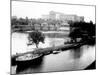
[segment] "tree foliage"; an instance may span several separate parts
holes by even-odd
[[[69,36],[72,40],[73,41],[77,42],[77,38],[81,38],[82,40],[80,41],[89,41],[91,39],[95,39],[95,32],[96,34],[95,29],[96,31],[95,27],[96,29],[95,25],[96,27],[95,23],[94,25],[92,21],[88,22],[76,22],[71,24],[71,31],[69,35]]]
[[[45,43],[44,42],[45,37],[44,34],[38,31],[34,31],[34,32],[29,33],[29,38],[28,36],[29,42],[29,43],[34,44],[36,44],[37,49],[38,47],[39,42]]]

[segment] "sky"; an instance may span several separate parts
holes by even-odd
[[[85,21],[89,22],[90,20],[94,21],[92,22],[95,23],[95,7],[94,6],[90,6],[76,5],[72,5],[62,4],[58,4],[44,3],[29,2],[16,1],[12,1],[12,8],[10,9],[12,9],[11,13],[12,11],[12,16],[17,16],[18,18],[21,17],[25,18],[27,16],[29,18],[41,18],[43,14],[44,15],[49,14],[50,11],[54,11],[59,12],[66,14],[78,15],[79,16],[84,16],[85,20]]]

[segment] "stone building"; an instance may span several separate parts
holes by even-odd
[[[72,14],[66,14],[58,12],[52,11],[50,11],[48,15],[42,15],[42,18],[46,20],[50,19],[55,20],[59,20],[66,21],[64,20],[69,21],[75,21],[73,22],[78,21],[81,22],[79,21],[84,21],[84,16],[79,16]]]
[[[70,27],[68,23],[62,23],[59,28],[60,31],[70,31]]]

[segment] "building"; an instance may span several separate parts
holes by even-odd
[[[48,23],[45,22],[41,24],[42,30],[47,31],[48,29]]]
[[[42,15],[42,18],[46,20],[50,19],[55,20],[59,20],[66,21],[64,20],[69,21],[75,21],[73,22],[78,21],[80,21],[78,22],[83,21],[84,21],[84,16],[79,16],[71,14],[66,14],[58,12],[52,11],[51,12],[50,10],[49,15]]]
[[[49,30],[51,31],[55,31],[56,29],[55,25],[51,24],[49,26]]]
[[[36,30],[40,30],[41,28],[42,27],[38,24],[34,24],[34,29]]]
[[[60,31],[70,31],[70,27],[68,23],[62,23],[60,27],[59,28]]]
[[[42,15],[42,18],[46,20],[49,19],[49,15]]]

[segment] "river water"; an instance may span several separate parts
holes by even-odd
[[[57,54],[52,54],[44,56],[42,61],[36,66],[31,65],[28,67],[24,67],[26,66],[22,67],[24,68],[17,66],[13,66],[12,69],[12,73],[16,73],[16,70],[17,72],[18,73],[30,73],[45,72],[61,71],[68,71],[77,70],[81,70],[85,68],[95,60],[95,48],[94,46],[90,46],[84,45],[86,46],[82,46],[80,49],[72,50],[74,49],[70,50],[64,51]],[[28,38],[28,34],[22,33],[13,33],[12,36],[12,55],[18,53],[22,53],[34,50],[36,47],[35,45],[29,46],[27,46],[28,41],[27,36]],[[46,36],[45,41],[45,43],[44,44],[40,43],[39,46],[39,48],[42,48],[56,46],[63,45],[67,38],[61,38],[63,37],[59,38],[55,37],[53,38],[52,36],[52,38],[48,36]],[[21,69],[19,70],[17,71],[18,68],[18,67]]]

